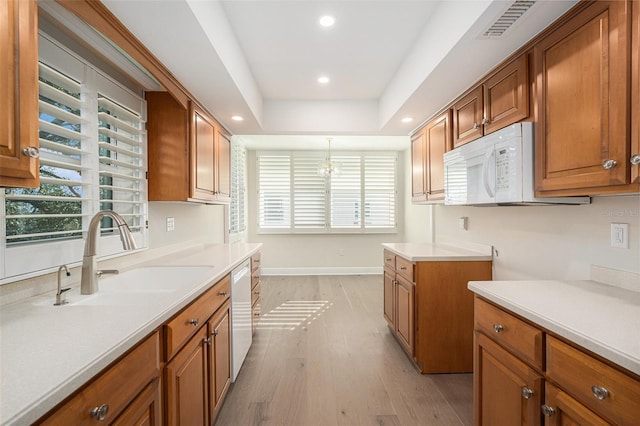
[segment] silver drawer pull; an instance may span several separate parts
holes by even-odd
[[[398,269],[402,270],[406,270],[407,268],[403,266]]]
[[[602,164],[602,167],[606,170],[610,170],[614,168],[617,164],[617,162],[616,160],[608,159],[609,160],[605,160]]]
[[[192,319],[188,320],[188,324],[190,324],[194,326],[197,326],[199,323],[199,319],[197,318]]]
[[[529,399],[533,396],[534,392],[532,389],[526,387],[522,387],[521,392],[522,395],[525,399]]]
[[[211,345],[212,341],[212,339],[210,338],[205,338],[204,340],[203,338],[203,343],[210,345]]]
[[[228,292],[226,291],[223,291],[219,292],[219,295],[225,297],[223,296],[227,296]]]
[[[500,333],[503,332],[504,328],[503,325],[499,324],[493,324],[493,328],[496,333]]]
[[[609,396],[609,392],[606,388],[596,385],[595,385],[591,387],[592,394],[599,400],[603,400],[605,399]]]
[[[108,404],[103,404],[101,405],[93,408],[90,413],[91,417],[102,422],[107,416],[109,408]]]
[[[541,407],[542,412],[545,417],[550,417],[555,414],[555,409],[545,404]]]

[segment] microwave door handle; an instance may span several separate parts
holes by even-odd
[[[489,178],[489,163],[491,159],[494,155],[494,150],[492,149],[486,153],[484,158],[482,171],[483,181],[484,187],[489,197],[493,198],[495,194],[490,185]]]

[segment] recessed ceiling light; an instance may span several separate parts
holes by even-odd
[[[242,121],[244,120],[242,116],[236,115],[235,115],[230,118],[234,121]]]
[[[323,27],[327,28],[333,26],[335,23],[335,19],[334,17],[329,15],[324,15],[326,16],[322,16],[319,20],[320,25]]]
[[[405,117],[401,119],[401,122],[406,123],[412,122],[413,120],[413,118],[411,117]]]
[[[322,76],[317,79],[317,80],[319,84],[328,84],[330,81],[329,77],[325,76]]]

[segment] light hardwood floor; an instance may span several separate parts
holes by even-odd
[[[382,276],[306,276],[302,277],[262,277],[262,319],[254,336],[254,341],[237,380],[232,386],[215,425],[289,425],[293,426],[368,425],[472,425],[472,376],[467,374],[419,375],[390,333],[382,314]]]

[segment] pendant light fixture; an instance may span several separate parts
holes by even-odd
[[[325,177],[328,177],[332,175],[341,175],[341,163],[339,162],[332,161],[331,152],[331,143],[332,139],[328,137],[328,153],[325,161],[321,162],[318,166],[318,174]]]

